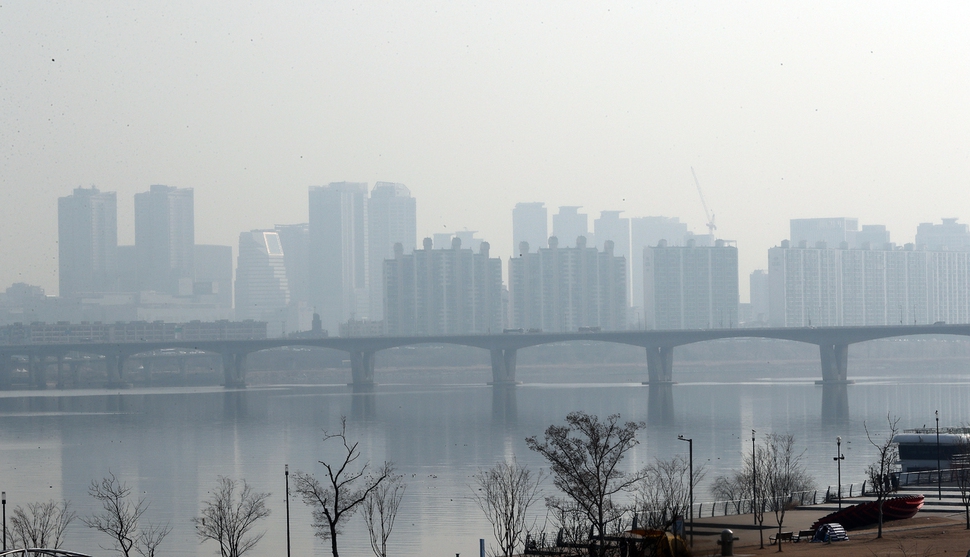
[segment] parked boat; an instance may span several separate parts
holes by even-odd
[[[811,529],[818,529],[822,524],[839,523],[846,529],[860,528],[879,522],[879,510],[877,502],[873,501],[850,506],[830,514],[820,519],[813,525]],[[924,502],[924,495],[915,495],[888,499],[883,502],[883,521],[887,521],[913,518],[922,507]]]

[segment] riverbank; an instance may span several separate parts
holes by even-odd
[[[858,557],[924,557],[946,555],[962,557],[970,551],[970,530],[966,529],[964,513],[921,512],[911,519],[884,523],[882,539],[876,537],[877,527],[849,531],[849,541],[830,544],[820,543],[783,543],[782,552],[807,557],[821,556]],[[723,528],[732,529],[735,537],[734,556],[778,554],[778,547],[769,545],[769,536],[778,532],[773,515],[766,515],[763,532],[765,547],[760,549],[759,530],[753,523],[751,514],[695,520],[694,557],[716,556],[721,554],[717,541]],[[783,531],[796,532],[807,529],[819,518],[831,511],[828,509],[809,507],[786,512]]]

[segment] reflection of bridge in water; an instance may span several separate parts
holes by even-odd
[[[357,390],[374,385],[375,353],[385,349],[426,344],[448,344],[480,348],[489,352],[493,385],[502,387],[516,384],[516,355],[518,350],[544,344],[568,342],[608,342],[645,348],[650,390],[650,414],[660,420],[673,414],[672,392],[674,352],[675,347],[706,341],[739,338],[759,338],[785,340],[813,344],[819,347],[824,416],[841,419],[847,417],[848,345],[878,339],[916,335],[947,335],[970,336],[970,325],[952,325],[941,324],[862,327],[773,328],[562,333],[509,333],[501,334],[395,337],[295,338],[229,341],[186,341],[103,343],[32,344],[0,346],[0,386],[8,387],[15,362],[24,362],[34,387],[46,386],[46,369],[55,364],[58,375],[75,372],[80,360],[77,355],[103,357],[109,387],[125,385],[125,366],[128,360],[165,350],[181,350],[183,356],[189,352],[214,355],[221,358],[225,387],[245,387],[246,357],[258,351],[288,347],[326,348],[347,352],[351,366],[351,382]]]

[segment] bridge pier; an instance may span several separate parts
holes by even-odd
[[[847,382],[847,366],[848,344],[820,344],[820,354],[822,377],[823,382]]]
[[[7,353],[0,353],[0,389],[8,389],[10,386],[10,375],[12,368],[12,355]]]
[[[366,387],[375,385],[374,377],[375,359],[375,351],[351,351],[350,358],[352,377],[352,385],[356,388]]]
[[[246,386],[245,379],[245,365],[247,354],[240,352],[223,352],[222,355],[224,375],[224,388],[241,388]]]
[[[123,353],[118,353],[105,356],[105,364],[107,375],[107,379],[105,387],[109,389],[124,388],[128,386],[124,381],[124,369],[130,355]]]
[[[491,362],[493,378],[491,384],[496,386],[503,385],[516,385],[516,354],[517,350],[513,348],[507,349],[497,348],[495,349],[490,349]]]
[[[60,353],[57,356],[57,365],[56,363],[57,379],[56,388],[61,389],[65,388],[65,377],[64,379],[65,371],[65,364],[66,354]]]
[[[46,376],[46,370],[47,364],[45,358],[36,354],[32,354],[29,356],[28,363],[29,375],[31,387],[37,389],[47,389]]]
[[[648,384],[660,384],[672,382],[672,375],[674,348],[673,346],[661,346],[647,346],[646,351],[649,379]]]

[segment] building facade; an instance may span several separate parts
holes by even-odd
[[[240,234],[236,273],[235,306],[237,319],[265,321],[270,325],[270,336],[281,336],[286,328],[287,311],[290,300],[283,250],[278,233],[274,230],[254,230]]]
[[[925,324],[943,321],[950,323],[970,323],[970,251],[935,251],[915,248],[912,244],[892,249],[859,249],[831,248],[821,242],[813,247],[793,247],[786,240],[778,247],[769,249],[770,319],[772,326],[869,326],[903,324]]]
[[[71,196],[58,198],[58,239],[59,293],[61,297],[75,297],[81,294],[117,291],[117,201],[115,192],[101,192],[96,188],[76,188]]]
[[[553,214],[553,235],[561,242],[560,247],[567,248],[577,246],[577,240],[581,236],[585,239],[589,238],[588,223],[588,216],[583,213],[579,213],[580,206],[560,206],[557,214]]]
[[[490,245],[483,241],[478,252],[462,247],[461,238],[453,237],[450,249],[433,249],[432,239],[425,239],[422,248],[406,255],[401,244],[395,245],[394,258],[384,261],[385,328],[387,335],[427,335],[491,333],[499,332],[503,329],[501,259],[489,257]]]
[[[534,248],[544,247],[548,236],[548,212],[543,202],[530,202],[528,203],[517,203],[513,209],[512,214],[513,228],[512,232],[513,242],[513,254],[517,253],[518,248],[524,241]]]
[[[512,328],[550,332],[576,331],[588,327],[606,330],[626,330],[627,298],[626,259],[613,253],[614,244],[607,241],[602,252],[593,247],[587,247],[585,236],[579,236],[576,248],[560,248],[557,236],[551,236],[548,241],[549,247],[532,252],[529,245],[520,245],[518,257],[511,258],[509,264],[509,297],[510,301],[509,324]]]
[[[162,185],[151,185],[149,191],[134,195],[135,215],[135,249],[139,290],[179,295],[191,295],[194,281],[194,191],[190,188],[178,188]]]
[[[723,240],[718,240],[713,247],[699,247],[690,242],[684,247],[667,246],[662,240],[658,246],[645,248],[643,257],[644,320],[646,328],[664,330],[679,329],[729,328],[738,326],[739,320],[738,256],[736,247]]]
[[[308,226],[310,302],[314,312],[320,315],[324,329],[337,332],[339,323],[354,319],[369,318],[368,266],[367,253],[367,210],[368,192],[366,183],[339,182],[323,186],[310,186],[309,191],[309,221]]]
[[[403,246],[404,252],[409,253],[415,250],[417,233],[416,224],[416,202],[405,185],[391,182],[377,182],[371,191],[367,207],[369,232],[368,236],[369,284],[369,313],[367,317],[371,321],[380,321],[383,317],[383,262],[394,257],[394,246],[399,243]]]

